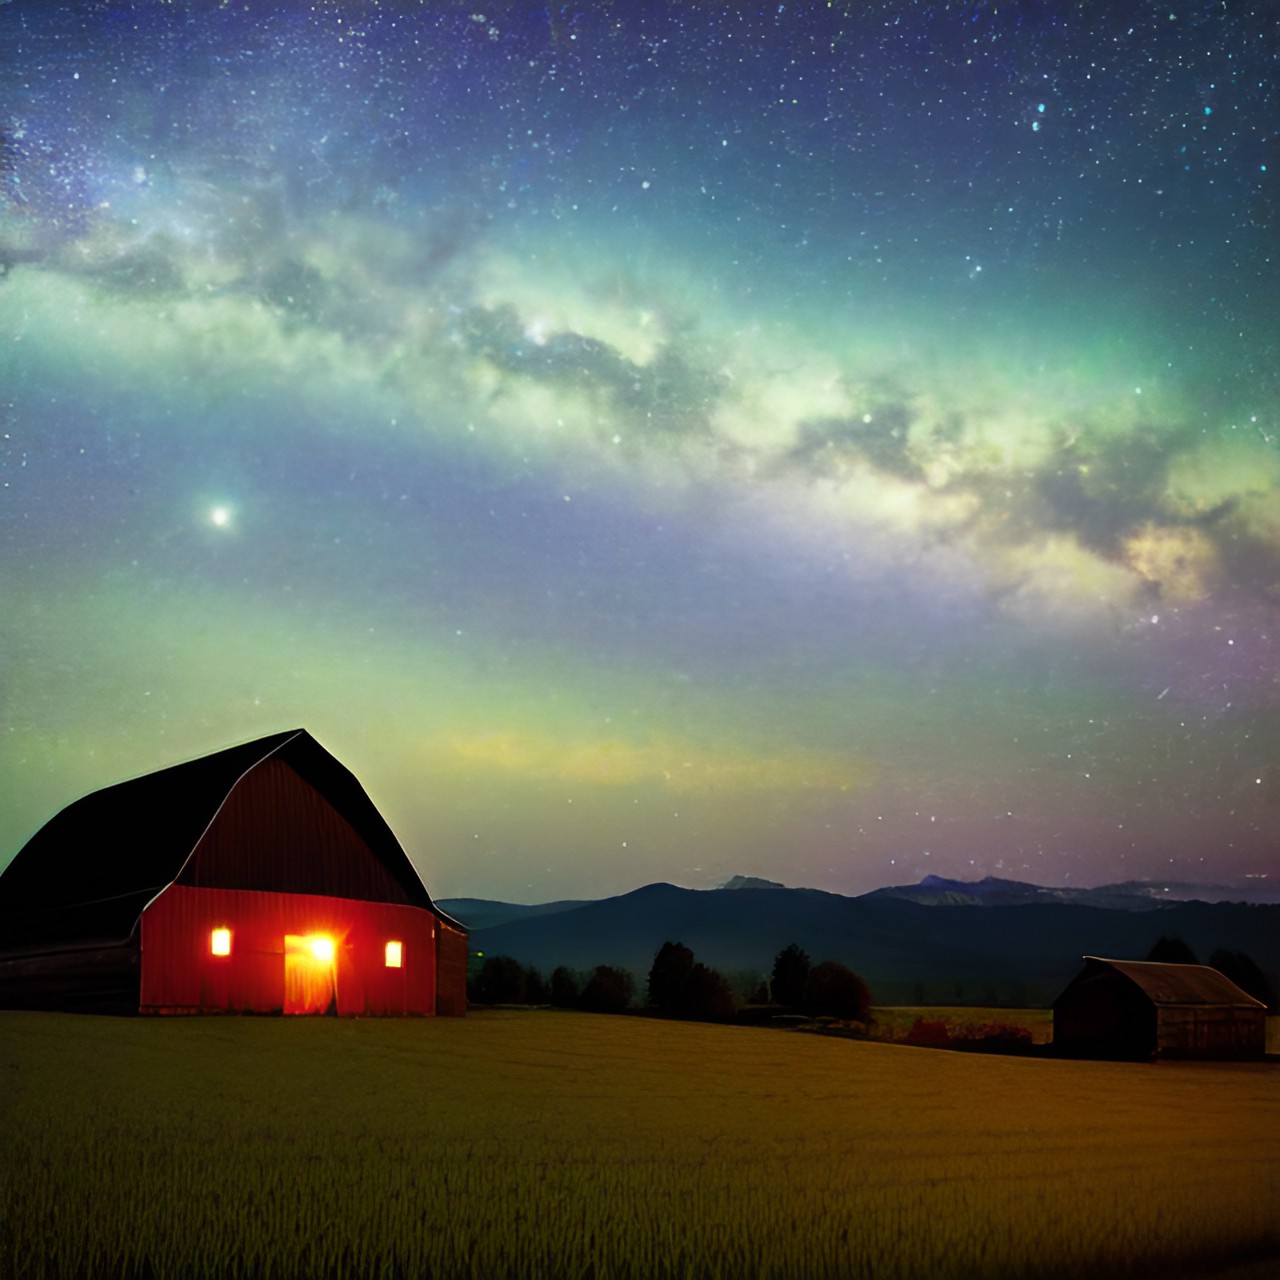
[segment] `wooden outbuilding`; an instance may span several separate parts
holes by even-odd
[[[466,929],[435,906],[412,863],[355,777],[304,730],[295,730],[256,740],[97,791],[67,806],[35,834],[0,877],[0,1007],[143,1013],[333,1013],[352,1016],[459,1015],[466,1011]]]
[[[1055,1051],[1065,1056],[1136,1060],[1159,1058],[1234,1059],[1260,1058],[1265,1052],[1265,1005],[1243,991],[1215,968],[1199,965],[1116,960],[1085,956],[1085,967],[1053,1003],[1053,1040]]]

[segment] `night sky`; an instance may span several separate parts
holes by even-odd
[[[1280,868],[1280,249],[1275,222],[1280,164],[1280,13],[1272,3],[1152,3],[384,4],[11,3],[0,23],[0,866],[56,810],[88,790],[264,734],[304,726],[357,774],[438,897],[595,898],[657,880],[707,888],[738,872],[849,893],[935,874],[1085,885],[1143,877],[1233,883]]]

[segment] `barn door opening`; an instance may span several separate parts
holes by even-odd
[[[285,987],[284,1014],[317,1014],[336,1013],[336,945],[333,938],[326,935],[285,935]]]

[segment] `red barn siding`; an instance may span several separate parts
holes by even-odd
[[[284,761],[271,757],[258,764],[240,779],[201,838],[177,878],[184,885],[337,896],[385,903],[409,903],[404,889],[331,803]]]
[[[297,729],[265,737],[101,789],[67,806],[32,837],[0,877],[0,1003],[6,1006],[144,1012],[210,1011],[459,1014],[465,1012],[466,933],[435,909],[417,871],[356,778],[304,730]],[[231,956],[213,957],[209,937],[218,925],[235,930]],[[308,937],[317,931],[330,935],[338,947],[332,962],[316,960]],[[105,831],[127,833],[120,857],[99,857]],[[403,944],[403,964],[387,968],[384,948],[391,939]]]
[[[468,952],[468,936],[464,930],[438,920],[437,945],[437,1013],[443,1016],[463,1016],[467,1007],[466,987]]]
[[[141,1012],[150,1013],[213,1011],[272,1013],[285,1009],[285,936],[323,933],[334,939],[336,1012],[344,1016],[436,1013],[436,917],[423,908],[326,896],[172,885],[160,894],[143,914],[141,922]],[[212,931],[220,926],[232,930],[231,955],[213,956],[210,945]],[[385,943],[393,938],[404,943],[402,968],[385,967]]]

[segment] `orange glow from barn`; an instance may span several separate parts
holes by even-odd
[[[229,928],[221,927],[212,930],[210,943],[211,953],[216,956],[229,956],[231,951],[231,932]]]
[[[324,964],[329,964],[333,962],[335,953],[335,945],[332,938],[324,935],[314,935],[307,940],[307,944],[314,959],[318,962]]]
[[[401,942],[397,940],[388,940],[385,947],[385,966],[389,968],[401,968],[403,961],[403,947]]]

